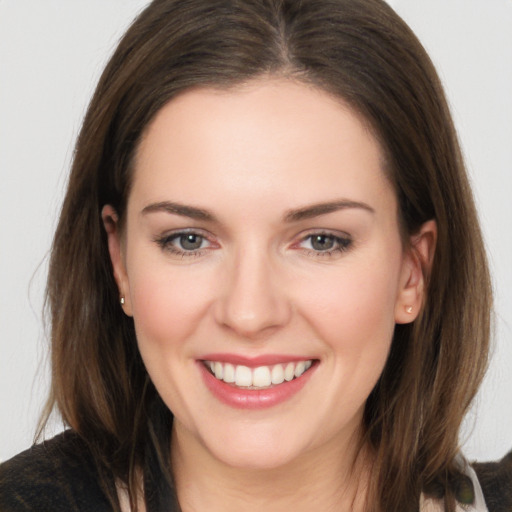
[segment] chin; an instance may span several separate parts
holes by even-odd
[[[224,433],[217,437],[208,436],[204,441],[204,447],[218,460],[229,467],[248,470],[270,470],[285,466],[297,459],[307,451],[306,443],[301,442],[288,434],[282,435],[283,429],[276,431],[263,429],[259,431],[249,427],[237,432]]]
[[[277,452],[274,450],[251,450],[244,449],[240,450],[225,450],[220,453],[212,453],[221,462],[230,467],[241,470],[256,471],[266,471],[281,468],[291,463],[296,459],[296,455],[292,453],[282,452]]]

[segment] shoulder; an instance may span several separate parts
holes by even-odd
[[[49,440],[24,451],[0,466],[0,511],[5,512],[40,511],[65,512],[73,512],[94,510],[100,512],[113,510],[99,483],[98,473],[92,456],[83,440],[76,434],[71,431],[67,431]]]
[[[510,512],[512,509],[512,450],[504,458],[497,462],[475,463],[472,466],[477,475],[489,512]]]

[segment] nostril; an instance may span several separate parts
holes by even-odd
[[[264,333],[268,333],[272,332],[288,323],[290,315],[290,308],[284,303],[278,304],[279,299],[266,297],[253,297],[243,299],[239,297],[230,297],[221,301],[216,305],[215,312],[216,322],[224,327],[232,330],[243,336],[250,338]]]

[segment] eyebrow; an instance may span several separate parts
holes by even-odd
[[[308,219],[342,210],[347,209],[361,209],[373,214],[376,212],[372,207],[365,203],[351,200],[342,199],[335,201],[315,204],[296,209],[290,210],[284,215],[285,222],[295,222]]]
[[[206,210],[195,207],[173,202],[164,201],[164,202],[153,203],[143,208],[141,213],[144,214],[158,212],[164,212],[203,221],[215,222],[215,216]]]
[[[283,217],[284,222],[290,223],[308,219],[346,209],[361,209],[373,214],[376,211],[366,203],[350,200],[342,199],[340,200],[315,204],[287,211]],[[145,214],[157,212],[163,212],[203,221],[214,222],[218,221],[212,213],[207,210],[193,206],[180,204],[175,202],[163,201],[164,202],[153,203],[143,208],[141,213]]]

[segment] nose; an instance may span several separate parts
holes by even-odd
[[[292,308],[278,267],[264,251],[248,248],[234,257],[227,267],[214,309],[215,321],[224,327],[229,329],[241,337],[249,339],[258,339],[267,336],[287,324],[290,320]]]

